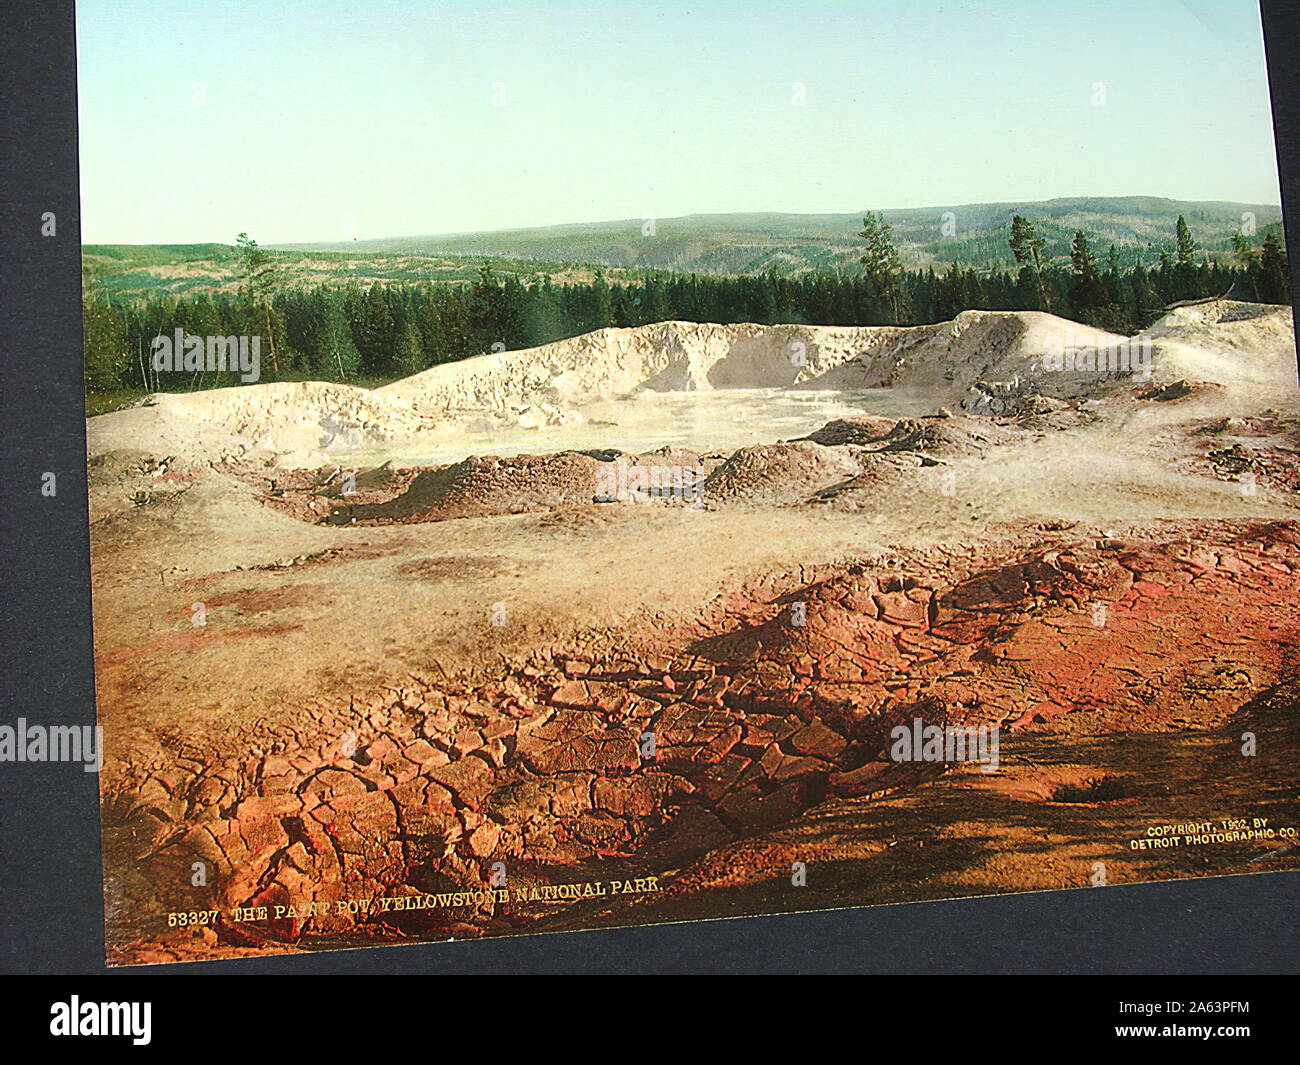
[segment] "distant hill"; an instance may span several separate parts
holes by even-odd
[[[110,296],[131,298],[148,295],[182,296],[197,292],[234,294],[239,288],[239,262],[234,245],[200,244],[192,245],[83,245],[83,261]],[[344,251],[273,249],[286,287],[308,288],[327,283],[355,282],[367,285],[376,281],[400,284],[419,282],[444,283],[474,281],[486,259],[480,257],[398,253],[364,250],[348,245]],[[594,268],[578,264],[530,260],[521,261],[491,257],[493,271],[502,277],[514,274],[526,279],[544,273],[550,275],[556,284],[590,282],[594,277]],[[622,280],[622,271],[610,270],[610,281]]]
[[[289,285],[305,287],[326,282],[454,282],[472,280],[486,260],[499,275],[551,275],[556,283],[590,281],[595,267],[603,267],[614,284],[656,269],[722,275],[859,269],[861,212],[829,215],[763,214],[699,215],[655,220],[654,236],[642,236],[642,219],[478,233],[275,246]],[[1278,206],[1135,197],[1131,198],[1067,198],[1034,203],[1002,203],[885,211],[907,268],[933,266],[940,274],[953,264],[983,269],[1014,266],[1007,241],[1012,215],[1020,212],[1034,223],[1051,259],[1067,260],[1074,231],[1082,229],[1103,262],[1110,244],[1117,246],[1123,268],[1139,260],[1154,264],[1162,250],[1173,251],[1176,218],[1184,215],[1200,250],[1210,258],[1226,257],[1246,211],[1256,216],[1256,245],[1265,233],[1282,225]],[[82,254],[110,295],[126,296],[236,290],[237,257],[233,246],[217,244],[188,245],[85,245]],[[954,236],[944,236],[944,221],[950,221]]]
[[[642,219],[489,232],[284,246],[298,250],[470,256],[597,264],[628,269],[660,269],[702,273],[735,274],[855,266],[861,251],[857,236],[864,212],[813,215],[773,214],[694,215],[656,220],[654,236],[642,236]],[[1181,201],[1151,197],[1098,198],[1084,197],[1029,203],[999,203],[882,211],[894,229],[905,266],[1008,266],[1013,262],[1006,242],[1012,215],[1019,212],[1035,224],[1052,258],[1067,258],[1074,231],[1083,229],[1099,256],[1115,243],[1126,266],[1138,258],[1154,261],[1161,249],[1173,249],[1176,218],[1183,214],[1199,247],[1212,254],[1228,252],[1244,212],[1254,213],[1257,227],[1281,224],[1281,209],[1274,205]],[[944,236],[945,212],[951,212],[953,236]]]

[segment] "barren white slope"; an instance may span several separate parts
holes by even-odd
[[[1242,399],[1272,395],[1295,396],[1298,385],[1293,313],[1290,307],[1229,301],[1216,302],[1174,309],[1139,336],[1152,339],[1156,380],[1162,383],[1179,379],[1217,383],[1242,394]]]
[[[528,427],[580,420],[583,405],[645,390],[680,391],[774,388],[854,390],[887,387],[922,393],[937,405],[957,402],[975,384],[1020,383],[1020,389],[1059,395],[1094,395],[1132,384],[1129,375],[1046,370],[1044,355],[1124,344],[1125,338],[1041,312],[966,311],[950,322],[914,327],[855,327],[667,322],[627,329],[611,328],[530,349],[487,354],[432,368],[374,391],[332,383],[275,383],[150,397],[138,406],[88,420],[90,454],[130,447],[197,461],[258,452],[285,465],[319,465],[333,452],[406,439],[448,438],[461,432],[473,417]],[[1222,302],[1173,311],[1139,338],[1149,340],[1155,380],[1187,378],[1249,391],[1295,392],[1294,331],[1289,308]]]
[[[1024,374],[1050,348],[1118,343],[1121,337],[1040,312],[967,311],[950,322],[915,327],[707,324],[672,321],[634,328],[610,328],[534,348],[487,354],[435,367],[377,390],[379,394],[406,401],[416,412],[427,414],[545,405],[558,408],[626,394],[641,389],[685,391],[742,388],[819,387],[849,389],[895,385],[961,389],[991,375],[998,380]]]

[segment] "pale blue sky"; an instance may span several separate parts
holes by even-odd
[[[1251,0],[1046,0],[672,3],[602,2],[262,3],[82,1],[78,13],[83,239],[89,243],[229,242],[243,229],[265,243],[426,234],[713,212],[836,212],[1089,195],[1146,195],[1277,203],[1279,195],[1259,14]],[[1095,83],[1104,83],[1105,106],[1094,106]],[[794,105],[794,83],[805,86],[805,105]]]

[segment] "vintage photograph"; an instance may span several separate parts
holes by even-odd
[[[1300,382],[1260,11],[1245,0],[960,3],[898,0],[221,3],[84,0],[77,7],[85,394],[107,962],[150,964],[771,914],[1300,869]]]

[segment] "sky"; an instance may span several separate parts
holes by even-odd
[[[1133,195],[1278,204],[1279,189],[1259,13],[1252,0],[984,0],[970,3],[922,0],[647,3],[639,0],[313,3],[84,0],[77,5],[82,230],[85,243],[229,243],[244,230],[264,244],[480,231],[619,219],[741,212],[836,213],[1087,196]]]

